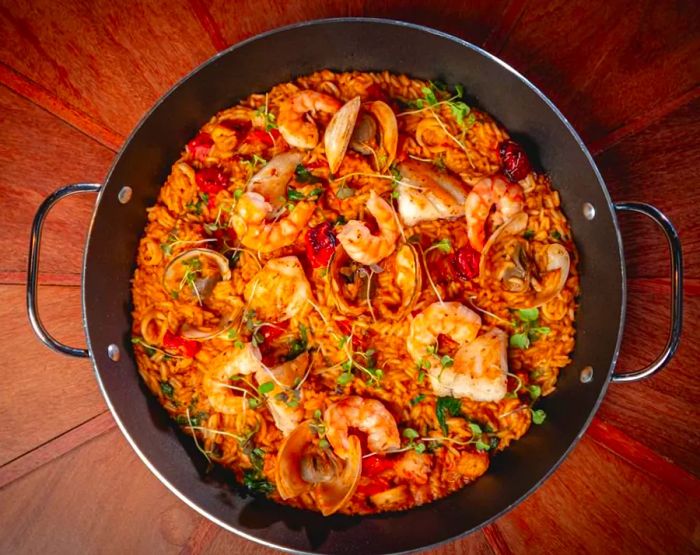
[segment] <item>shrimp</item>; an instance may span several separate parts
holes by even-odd
[[[469,242],[474,249],[481,252],[485,246],[486,238],[486,222],[493,205],[496,204],[496,219],[495,224],[499,225],[519,212],[523,211],[524,203],[524,195],[522,187],[518,184],[509,183],[499,176],[483,178],[475,185],[467,197],[465,204],[465,212]]]
[[[316,124],[305,116],[309,113],[322,112],[333,115],[343,106],[340,101],[328,95],[310,90],[303,90],[287,98],[281,103],[277,120],[278,128],[282,136],[290,146],[302,149],[313,149],[319,141],[319,133]]]
[[[261,354],[258,348],[251,343],[246,343],[239,347],[235,347],[223,352],[214,359],[211,369],[204,376],[202,385],[212,409],[225,414],[238,414],[243,408],[244,399],[228,383],[233,376],[254,374],[262,369]]]
[[[460,179],[446,172],[441,172],[426,163],[409,160],[397,165],[402,178],[398,186],[398,208],[402,221],[408,226],[412,226],[422,221],[430,221],[443,218],[453,219],[462,215],[469,191],[467,185]]]
[[[288,436],[299,424],[303,415],[303,409],[299,406],[301,399],[302,391],[291,388],[302,379],[309,365],[310,358],[308,353],[304,353],[296,358],[272,368],[260,367],[255,376],[258,385],[273,383],[273,388],[265,394],[267,406],[272,416],[276,426],[282,432],[284,436]]]
[[[246,191],[258,193],[263,196],[265,200],[271,204],[274,209],[278,209],[286,202],[287,196],[287,185],[293,176],[297,165],[301,163],[303,157],[303,153],[291,151],[276,155],[254,175],[250,179],[246,187]]]
[[[507,349],[508,335],[497,327],[488,332],[478,337],[471,343],[461,346],[454,357],[454,364],[437,374],[431,373],[430,378],[433,389],[438,396],[450,395],[457,398],[468,398],[474,401],[483,402],[500,401],[507,392]]]
[[[367,399],[357,396],[348,396],[326,408],[324,419],[326,430],[326,436],[336,455],[343,459],[347,459],[350,447],[349,428],[356,428],[367,434],[367,445],[372,452],[382,452],[400,447],[400,438],[396,422],[393,416],[379,400],[373,399]]]
[[[265,265],[246,286],[244,293],[249,308],[255,311],[257,320],[268,322],[278,322],[288,320],[295,316],[304,314],[310,310],[310,305],[308,301],[312,301],[312,295],[311,288],[301,264],[296,256],[289,256],[269,260]]]
[[[400,233],[394,212],[390,205],[372,190],[366,205],[368,212],[376,219],[379,226],[380,235],[374,236],[363,222],[353,219],[343,226],[337,237],[349,257],[362,264],[369,265],[376,263],[390,255],[396,249],[396,242]]]
[[[439,335],[444,334],[460,345],[468,343],[475,339],[481,326],[481,319],[479,315],[460,303],[456,302],[437,302],[430,305],[414,317],[410,325],[407,341],[407,350],[415,362],[422,366],[429,364],[428,374],[439,374],[443,369],[438,356],[433,356]]]
[[[266,219],[273,213],[273,206],[260,194],[256,192],[245,192],[238,201],[231,217],[231,223],[241,243],[246,247],[264,253],[270,252],[293,243],[309,221],[315,209],[315,203],[304,201],[298,202],[291,210],[287,216],[268,223]]]

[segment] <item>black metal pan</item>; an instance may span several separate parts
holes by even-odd
[[[533,491],[560,463],[583,434],[611,382],[633,382],[659,371],[673,355],[680,339],[682,311],[682,265],[679,239],[669,220],[653,206],[636,203],[612,203],[602,179],[584,144],[557,108],[525,78],[493,56],[464,41],[430,29],[395,21],[371,19],[332,19],[294,25],[247,40],[212,58],[172,88],[141,121],[119,152],[104,184],[67,185],[46,199],[36,215],[31,242],[27,296],[29,316],[38,337],[54,351],[92,359],[99,384],[118,425],[142,460],[167,487],[200,513],[225,528],[260,543],[292,551],[365,554],[410,551],[450,540],[475,530],[505,513]],[[500,120],[515,137],[531,146],[529,154],[548,172],[560,194],[581,255],[581,302],[577,320],[577,341],[572,363],[560,376],[557,391],[541,402],[548,415],[546,425],[533,428],[522,440],[495,457],[487,474],[472,485],[440,501],[404,512],[361,518],[335,515],[330,518],[241,495],[224,476],[203,476],[201,461],[141,385],[130,343],[130,280],[135,264],[137,244],[146,224],[146,208],[154,203],[160,187],[184,145],[212,115],[251,93],[323,68],[339,70],[388,70],[421,78],[463,83],[474,103]],[[649,367],[623,375],[614,372],[624,324],[626,300],[625,265],[616,212],[639,212],[654,220],[668,239],[671,259],[671,330],[663,353]],[[37,274],[42,223],[51,206],[64,196],[87,191],[99,193],[89,234],[83,269],[83,311],[88,350],[69,347],[52,338],[40,322],[36,304]]]

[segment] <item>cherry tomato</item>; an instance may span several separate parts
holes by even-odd
[[[452,259],[455,272],[459,278],[465,281],[477,277],[479,273],[480,253],[474,249],[469,245],[465,245],[457,250],[454,254]]]
[[[326,221],[308,230],[305,236],[305,244],[307,256],[313,268],[326,267],[335,250],[338,241],[333,233],[331,223]]]
[[[175,350],[186,357],[193,358],[198,353],[201,348],[201,344],[197,341],[189,340],[171,333],[171,332],[167,330],[163,338],[163,345],[165,349]]]
[[[196,160],[204,160],[208,155],[214,143],[209,133],[201,132],[193,139],[188,143],[186,149]]]
[[[222,170],[216,167],[211,167],[207,168],[204,168],[196,172],[195,180],[200,190],[205,193],[214,195],[227,187],[229,183],[229,175]]]
[[[512,182],[517,182],[525,178],[531,171],[531,166],[527,155],[522,147],[513,141],[508,140],[502,142],[499,146],[499,151],[501,163],[505,176]]]

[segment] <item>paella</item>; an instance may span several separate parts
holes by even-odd
[[[405,509],[431,502],[469,484],[487,472],[491,458],[523,436],[532,425],[546,425],[546,415],[536,402],[554,391],[559,373],[568,365],[575,340],[574,322],[579,288],[576,248],[557,193],[545,172],[534,167],[524,150],[493,117],[467,103],[464,87],[388,73],[336,72],[324,70],[252,95],[216,115],[186,144],[149,212],[132,282],[134,352],[144,382],[208,462],[229,468],[242,485],[277,502],[328,514],[366,514]]]

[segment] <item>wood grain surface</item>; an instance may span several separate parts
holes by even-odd
[[[676,357],[662,373],[642,383],[612,386],[585,438],[556,473],[533,496],[493,524],[472,535],[436,549],[434,553],[688,553],[700,551],[700,388],[696,373],[700,350],[695,318],[700,318],[700,234],[697,229],[700,194],[696,176],[700,161],[700,11],[695,1],[473,0],[469,2],[400,0],[223,1],[217,0],[124,1],[0,0],[0,203],[6,223],[0,267],[0,319],[3,323],[0,413],[0,553],[273,553],[201,518],[162,486],[138,459],[118,431],[98,391],[90,361],[64,358],[45,349],[33,336],[25,315],[24,290],[29,226],[38,205],[53,189],[70,182],[101,182],[126,135],[158,97],[192,68],[231,44],[277,26],[315,18],[360,15],[395,18],[432,26],[478,44],[503,58],[544,90],[578,129],[594,155],[614,200],[650,201],[668,214],[680,232],[686,265],[684,337]],[[629,276],[628,314],[619,370],[636,369],[653,359],[663,345],[668,324],[668,254],[662,235],[639,216],[620,217]],[[61,202],[47,220],[41,268],[40,310],[51,331],[70,344],[82,346],[79,281],[82,249],[95,197],[84,195]]]

